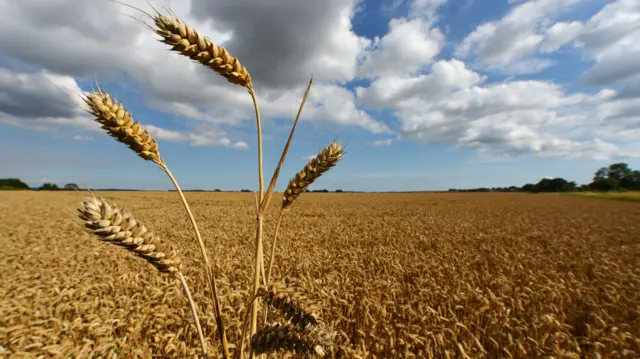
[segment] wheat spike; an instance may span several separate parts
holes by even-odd
[[[172,46],[171,50],[179,53],[210,68],[225,78],[231,83],[251,88],[251,78],[249,73],[236,57],[230,55],[226,49],[213,43],[206,37],[202,36],[194,29],[180,20],[174,17],[168,17],[158,13],[154,18],[154,22],[158,29],[154,31],[163,38],[161,42]]]
[[[142,224],[138,223],[126,209],[120,209],[115,205],[109,204],[104,198],[90,197],[83,201],[78,209],[80,218],[84,221],[86,229],[98,236],[101,240],[125,247],[146,260],[154,266],[161,272],[168,273],[177,273],[180,269],[180,260],[177,255],[176,251],[161,241],[159,237],[149,230]]]
[[[140,157],[161,165],[163,161],[160,155],[156,141],[140,123],[133,120],[131,113],[127,110],[106,92],[102,90],[90,93],[83,97],[84,102],[90,107],[89,113],[96,117],[94,120],[102,125],[109,135],[118,141],[124,143]]]
[[[311,328],[317,326],[320,322],[317,314],[313,312],[312,308],[308,307],[303,307],[303,298],[293,291],[282,286],[270,285],[261,287],[258,294],[267,304],[281,312],[285,319],[289,320],[294,326],[297,326],[301,329]]]
[[[328,347],[332,344],[333,336],[320,327],[309,330],[302,331],[290,324],[281,325],[279,322],[274,324],[267,325],[252,336],[251,343],[251,350],[257,354],[277,352],[281,350],[289,351],[312,357],[322,356],[326,355]]]
[[[344,154],[344,146],[338,142],[334,141],[324,148],[299,172],[291,179],[283,196],[282,209],[287,209],[295,200],[302,193],[319,177],[337,164]]]

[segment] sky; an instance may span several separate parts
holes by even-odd
[[[322,0],[148,0],[122,0],[147,12],[167,6],[177,17],[237,57],[252,75],[262,116],[265,178],[270,180],[311,75],[314,81],[276,190],[283,190],[292,176],[324,146],[336,139],[347,145],[343,161],[312,185],[312,189],[379,191],[406,191],[522,185],[548,177],[560,177],[588,184],[598,168],[622,161],[640,170],[640,2],[636,0]],[[216,73],[168,49],[154,33],[132,17],[151,23],[141,12],[109,0],[0,0],[0,178],[17,177],[35,187],[44,182],[75,183],[92,188],[167,190],[173,185],[155,164],[143,160],[104,133],[87,112],[80,96],[96,88],[96,81],[131,113],[158,141],[161,154],[184,189],[257,190],[257,138],[252,101],[245,88],[231,84]]]

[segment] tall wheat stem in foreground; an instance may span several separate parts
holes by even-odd
[[[222,345],[228,357],[228,350],[217,290],[217,286],[212,267],[209,261],[205,246],[193,215],[181,189],[159,152],[157,143],[143,126],[133,120],[131,113],[104,91],[100,90],[86,95],[83,99],[90,109],[90,113],[95,117],[95,121],[102,125],[109,135],[118,141],[125,144],[142,158],[156,163],[166,173],[178,192],[184,207],[188,215],[205,262],[205,270],[208,282],[211,288],[219,334]]]
[[[181,262],[175,250],[164,243],[161,239],[139,222],[125,209],[120,209],[117,205],[109,204],[104,198],[90,197],[83,201],[78,210],[79,216],[83,221],[86,229],[103,241],[112,243],[124,247],[138,256],[146,260],[162,273],[167,273],[175,276],[181,283],[191,309],[204,356],[207,357],[207,347],[195,306],[188,286],[180,268]]]
[[[262,135],[260,115],[254,87],[248,72],[236,57],[231,56],[226,49],[213,43],[207,38],[200,35],[196,30],[174,17],[167,17],[156,11],[156,15],[152,17],[157,28],[155,32],[162,37],[162,42],[172,46],[171,50],[181,54],[208,67],[227,79],[231,83],[246,87],[252,98],[256,117],[258,144],[258,165],[259,191],[258,202],[262,203],[264,196],[264,185],[262,151]],[[259,211],[256,214],[256,238],[255,265],[253,283],[253,294],[257,293],[260,283],[260,270],[264,267],[263,263],[262,244],[263,213]],[[252,305],[252,312],[251,335],[257,330],[257,319],[258,301]],[[224,354],[228,357],[228,353]]]

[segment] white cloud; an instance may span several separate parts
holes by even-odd
[[[371,48],[365,53],[363,63],[359,70],[359,75],[363,77],[372,78],[383,76],[413,74],[423,66],[429,64],[441,50],[444,43],[444,35],[436,28],[431,28],[431,22],[422,18],[415,18],[411,19],[401,18],[391,20],[389,24],[390,32],[380,39],[376,38]]]
[[[640,91],[640,49],[638,41],[640,6],[636,0],[621,0],[603,7],[597,15],[586,21],[555,22],[558,16],[580,0],[534,0],[517,2],[502,19],[481,24],[454,49],[459,59],[438,59],[445,44],[444,34],[437,27],[437,10],[446,0],[410,0],[408,17],[390,20],[388,34],[372,40],[355,35],[351,22],[360,0],[297,1],[280,0],[259,4],[250,0],[190,1],[170,0],[168,4],[181,18],[217,43],[222,43],[249,69],[255,82],[263,121],[279,118],[294,119],[310,74],[314,74],[314,83],[301,120],[321,122],[329,126],[350,126],[374,133],[418,139],[433,143],[448,143],[482,152],[508,156],[525,155],[604,158],[638,155],[632,142],[640,136],[640,108],[636,104]],[[213,72],[171,51],[156,41],[154,34],[119,12],[133,13],[130,9],[108,2],[94,0],[83,2],[34,0],[27,2],[5,2],[0,13],[0,44],[6,57],[33,72],[0,69],[0,123],[45,130],[74,126],[94,131],[99,127],[78,108],[78,79],[95,74],[104,84],[125,72],[150,107],[188,119],[180,129],[168,129],[157,123],[146,126],[158,139],[198,146],[249,147],[220,128],[241,127],[255,120],[251,100],[244,88],[231,85]],[[595,63],[582,77],[583,82],[601,87],[620,82],[622,91],[598,87],[598,94],[570,93],[554,82],[509,80],[494,84],[484,71],[519,75],[539,72],[555,64],[553,52],[577,44]],[[398,118],[382,121],[364,111],[389,108]],[[355,92],[345,88],[344,82],[363,78]],[[391,138],[368,143],[385,146],[398,141]],[[131,0],[131,4],[148,9],[144,0]]]
[[[442,60],[433,64],[429,74],[420,75],[412,77],[404,76],[390,76],[377,79],[368,87],[361,87],[357,89],[358,101],[372,108],[391,107],[398,105],[402,102],[414,97],[429,97],[433,98],[448,95],[451,91],[464,88],[468,88],[482,81],[483,77],[467,68],[463,62],[455,59],[447,61]]]
[[[167,46],[155,40],[159,37],[126,15],[144,16],[128,7],[108,1],[90,0],[79,3],[71,0],[55,1],[36,0],[27,2],[4,2],[0,16],[0,44],[6,57],[71,79],[95,75],[105,85],[123,73],[127,74],[144,94],[149,106],[200,122],[238,124],[243,121],[253,121],[252,103],[245,89],[229,84],[222,77],[174,52],[169,51]],[[355,75],[359,57],[370,41],[355,34],[351,27],[351,19],[357,7],[355,0],[333,0],[318,2],[292,2],[288,0],[271,1],[267,6],[258,5],[249,0],[231,0],[211,2],[197,0],[185,1],[170,0],[167,5],[184,21],[217,43],[222,44],[250,70],[262,107],[272,109],[271,113],[287,113],[291,106],[297,108],[301,97],[300,88],[306,85],[310,74],[314,74],[314,90],[321,85],[332,86],[336,83],[351,80]],[[326,110],[317,120],[339,124],[360,126],[378,131],[382,127],[369,120],[362,120],[360,115],[346,117],[344,112],[334,113]],[[269,104],[275,93],[283,93],[290,103]],[[148,10],[149,6],[144,0],[131,0],[126,3]],[[14,114],[13,123],[20,122],[20,116]],[[319,98],[315,101],[320,106],[324,99]],[[269,114],[265,112],[264,117],[268,121]]]
[[[561,28],[547,28],[546,24],[580,0],[531,0],[515,6],[500,20],[481,24],[456,47],[455,55],[465,58],[474,57],[480,66],[489,70],[513,74],[536,73],[554,64],[551,60],[546,59],[530,58],[537,54],[541,45],[547,50],[552,47],[556,46],[568,37],[567,31],[560,36]],[[551,34],[546,32],[552,30]]]
[[[595,64],[583,74],[582,81],[589,85],[610,85],[618,81],[626,79],[640,73],[640,24],[640,3],[634,0],[620,0],[606,5],[586,23],[580,35],[575,41],[595,60]]]
[[[50,179],[46,177],[42,177],[40,180],[40,183],[57,183],[55,184],[62,182],[62,180],[60,179]]]
[[[613,117],[613,110],[597,117],[596,112],[604,106],[610,106],[610,94],[597,94],[593,96],[582,94],[568,94],[560,87],[552,83],[536,81],[516,81],[502,84],[495,84],[483,87],[475,86],[455,92],[437,99],[417,98],[402,103],[396,112],[402,123],[403,136],[418,139],[432,143],[454,143],[459,146],[506,156],[533,155],[552,157],[597,157],[638,156],[635,152],[628,151],[618,145],[619,141],[610,136],[621,129],[618,123],[612,131],[600,129],[599,124],[603,119]]]
[[[546,35],[540,47],[541,52],[553,52],[574,40],[581,32],[583,25],[580,21],[574,21],[572,22],[558,22],[546,31]]]
[[[228,138],[225,132],[216,128],[211,125],[203,126],[199,126],[194,132],[186,132],[164,129],[154,125],[146,124],[145,127],[156,140],[163,140],[173,142],[186,142],[193,146],[213,146],[230,147],[238,149],[245,149],[249,146],[243,141],[234,142]]]
[[[73,140],[82,141],[89,141],[94,140],[94,138],[90,136],[80,135],[76,135],[72,137]]]
[[[379,140],[374,142],[374,145],[379,146],[389,146],[393,144],[393,139],[387,139],[383,140]]]

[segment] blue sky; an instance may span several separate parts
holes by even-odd
[[[551,175],[587,184],[598,168],[619,161],[640,169],[640,4],[633,0],[406,0],[376,1],[333,0],[321,1],[278,0],[265,3],[249,0],[171,0],[153,5],[168,5],[179,18],[227,49],[247,67],[254,81],[263,118],[265,177],[270,178],[311,73],[315,81],[278,184],[278,191],[321,148],[336,138],[347,144],[347,155],[314,188],[375,191],[427,190],[522,185]],[[96,188],[171,189],[171,184],[161,171],[100,131],[84,109],[79,93],[92,90],[96,80],[157,138],[163,156],[184,189],[257,189],[256,132],[250,97],[243,88],[230,84],[209,70],[167,50],[154,34],[126,15],[141,16],[132,9],[108,1],[94,0],[84,2],[35,0],[28,2],[2,2],[0,11],[0,177],[18,177],[35,187],[45,180],[62,184],[73,182]],[[146,1],[133,0],[125,2],[149,11]]]

